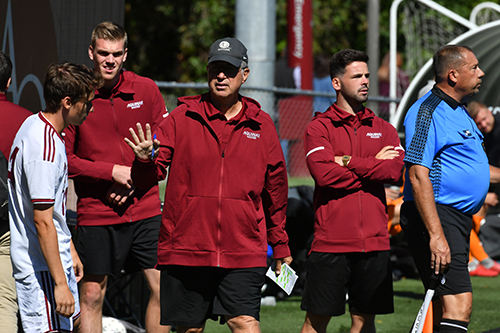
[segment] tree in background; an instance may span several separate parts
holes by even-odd
[[[150,77],[156,80],[189,82],[196,81],[206,81],[206,62],[209,48],[216,39],[234,35],[235,0],[162,0],[153,5],[149,2],[138,0],[126,0],[125,27],[129,36],[129,43],[128,66],[137,73]]]
[[[188,82],[206,82],[206,60],[209,47],[216,39],[228,36],[234,36],[235,28],[235,0],[157,0],[153,6],[150,1],[126,0],[125,27],[129,35],[129,53],[126,65],[139,74],[158,80]],[[366,51],[367,11],[367,1],[351,0],[313,0],[313,54],[330,56],[343,48],[352,48]],[[277,17],[276,46],[277,57],[286,47],[287,41],[286,0],[276,0]],[[389,50],[389,11],[393,0],[380,0],[380,58]],[[437,0],[437,2],[467,19],[473,7],[483,1],[479,0]],[[403,37],[399,29],[398,45],[403,47]]]

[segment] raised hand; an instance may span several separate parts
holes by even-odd
[[[125,138],[126,143],[133,149],[134,153],[138,159],[145,160],[151,159],[152,155],[153,148],[154,146],[156,156],[159,147],[160,141],[152,139],[151,126],[147,123],[145,126],[146,132],[145,134],[140,123],[137,123],[137,135],[133,128],[129,128],[129,132],[130,132],[134,142],[133,142],[127,138]]]

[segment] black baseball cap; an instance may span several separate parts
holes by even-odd
[[[230,63],[234,66],[239,68],[243,60],[248,63],[247,49],[237,38],[225,37],[227,38],[218,39],[210,48],[208,58],[208,64],[215,61],[222,61]]]

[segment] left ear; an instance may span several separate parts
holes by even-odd
[[[69,110],[72,105],[71,98],[68,96],[64,97],[61,101],[61,105],[66,109]]]
[[[242,69],[242,74],[243,78],[242,83],[243,83],[247,80],[249,76],[250,70],[251,69],[247,68],[243,70]]]
[[[341,82],[339,78],[338,77],[334,77],[332,80],[332,87],[337,91],[341,90]]]
[[[455,83],[457,83],[459,74],[457,70],[453,69],[451,69],[450,71],[449,69],[448,76],[449,80],[450,80]]]
[[[128,48],[125,48],[124,52],[123,61],[124,63],[126,61],[128,53]]]

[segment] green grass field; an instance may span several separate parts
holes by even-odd
[[[377,316],[376,321],[377,332],[392,333],[405,333],[409,332],[414,319],[423,301],[424,292],[420,281],[411,279],[404,279],[394,283],[394,290],[395,314]],[[468,333],[481,333],[500,328],[500,277],[490,278],[472,277],[474,293],[473,312],[469,326]],[[299,332],[303,323],[305,313],[300,310],[300,297],[291,297],[283,301],[278,301],[275,307],[261,307],[261,329],[263,333],[284,333]],[[350,319],[349,314],[338,317],[333,317],[328,328],[328,333],[348,333],[350,328]],[[209,320],[206,326],[205,333],[226,333],[230,331],[227,325],[222,326],[217,322]]]
[[[377,333],[405,333],[409,332],[414,319],[423,301],[424,291],[420,281],[411,279],[404,279],[394,283],[394,291],[395,313],[376,317]],[[473,311],[468,333],[481,333],[491,331],[500,328],[500,276],[495,278],[472,277],[474,293]],[[291,297],[283,301],[278,301],[275,307],[261,307],[261,329],[263,333],[287,333],[300,332],[306,312],[300,311],[300,297]],[[350,317],[348,313],[342,316],[332,318],[328,328],[328,333],[348,333],[350,328]],[[226,333],[230,331],[227,325],[221,325],[217,322],[208,319],[205,332],[210,333]],[[307,185],[314,186],[312,178],[291,178],[289,180],[289,186]],[[164,182],[160,184],[160,197],[163,201],[165,184]]]

